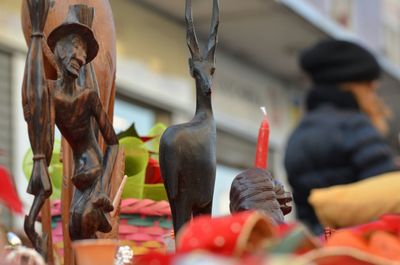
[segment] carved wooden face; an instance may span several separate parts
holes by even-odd
[[[189,63],[191,76],[196,79],[196,87],[200,87],[203,94],[207,96],[211,96],[212,81],[215,70],[215,52],[217,44],[217,40],[219,20],[219,0],[213,0],[213,10],[210,31],[207,44],[204,49],[200,49],[195,30],[193,23],[192,6],[192,0],[186,0],[185,11],[185,19],[187,31],[187,43],[191,56]]]
[[[212,81],[215,70],[214,62],[211,62],[207,60],[203,60],[189,59],[190,71],[191,74],[193,78],[195,78],[197,82],[200,86],[202,90],[202,92],[206,95],[211,95]]]
[[[74,78],[78,78],[80,69],[86,63],[87,53],[87,47],[86,43],[79,35],[75,34],[71,34],[64,38],[59,41],[56,46],[56,50],[55,55],[59,65],[63,74]]]

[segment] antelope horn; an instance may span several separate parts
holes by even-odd
[[[214,56],[216,48],[218,41],[218,36],[219,16],[219,0],[213,0],[213,7],[212,18],[210,28],[209,39],[208,37],[207,57],[209,61],[214,61]]]
[[[197,39],[196,34],[193,23],[192,10],[192,4],[191,0],[186,0],[185,13],[185,19],[187,30],[187,44],[189,48],[192,58],[199,58],[200,56],[199,48]]]

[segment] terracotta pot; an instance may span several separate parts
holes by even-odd
[[[118,241],[114,240],[102,239],[95,239],[91,240],[82,240],[73,242],[72,245],[75,253],[76,261],[77,265],[94,265],[92,264],[101,265],[113,265],[117,250],[118,246]]]

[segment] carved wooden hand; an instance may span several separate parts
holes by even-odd
[[[46,257],[46,241],[41,238],[34,229],[34,224],[41,209],[45,201],[52,194],[52,187],[47,168],[51,158],[53,146],[53,139],[54,121],[52,114],[49,93],[44,72],[42,44],[43,31],[49,8],[49,0],[27,0],[32,27],[31,40],[28,52],[22,89],[22,96],[24,116],[28,126],[29,137],[34,156],[33,168],[27,192],[35,196],[34,201],[28,216],[26,216],[24,227],[27,235],[34,245],[35,249]],[[42,237],[47,238],[48,234]]]

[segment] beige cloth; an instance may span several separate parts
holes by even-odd
[[[313,207],[321,224],[326,227],[338,228],[356,225],[371,221],[386,213],[400,213],[400,172],[393,172],[384,174],[352,184],[334,186],[332,187],[312,190],[308,200]]]

